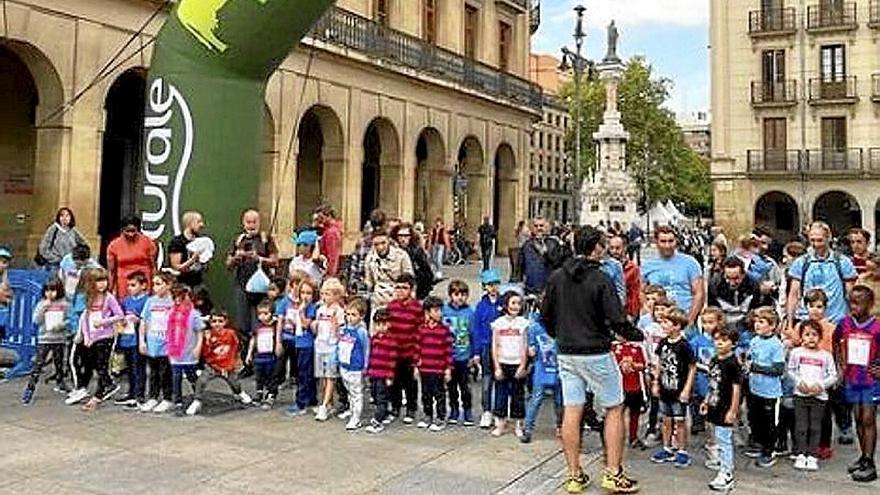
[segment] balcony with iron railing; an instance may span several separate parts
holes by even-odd
[[[800,150],[777,149],[757,150],[747,150],[747,171],[753,175],[786,175],[799,173],[803,167],[804,153]]]
[[[863,169],[863,152],[862,148],[849,148],[845,149],[829,148],[806,150],[806,166],[805,171],[812,173],[825,172],[855,174],[860,174]]]
[[[540,27],[541,23],[541,7],[540,0],[532,0],[531,3],[529,18],[529,26],[530,32],[533,36],[537,32]]]
[[[857,83],[856,76],[835,76],[828,78],[814,78],[809,80],[809,103],[812,105],[830,105],[841,104],[850,105],[858,102]]]
[[[528,12],[529,8],[529,0],[495,0],[495,3],[508,8],[518,13],[524,13]]]
[[[794,34],[797,30],[797,26],[796,21],[797,17],[795,8],[778,8],[774,9],[764,9],[749,12],[749,34],[753,37],[784,36]]]
[[[854,30],[858,28],[857,11],[857,4],[853,2],[840,3],[836,2],[828,2],[824,0],[817,5],[808,6],[807,11],[807,31],[812,33]]]
[[[751,84],[751,102],[754,107],[782,107],[793,106],[797,104],[796,80],[785,80],[783,81],[753,81]]]
[[[880,29],[880,0],[871,0],[869,6],[869,17],[868,26],[872,29]]]
[[[359,52],[365,56],[422,76],[436,79],[451,85],[539,113],[542,111],[542,92],[540,87],[522,78],[426,42],[419,38],[390,28],[364,17],[337,7],[332,9],[317,22],[310,35],[312,40]]]

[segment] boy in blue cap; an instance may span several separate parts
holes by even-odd
[[[292,236],[292,240],[296,246],[297,254],[291,261],[289,265],[289,276],[293,278],[293,273],[298,270],[306,273],[318,286],[322,283],[325,269],[320,260],[320,256],[316,249],[318,241],[318,235],[316,231],[310,229],[304,230]]]
[[[494,404],[492,395],[493,385],[493,368],[491,360],[491,344],[492,334],[491,323],[500,316],[503,308],[499,290],[501,279],[498,269],[492,269],[481,272],[481,281],[484,291],[484,295],[476,307],[474,315],[473,332],[474,362],[480,364],[482,372],[482,405],[483,411],[479,424],[480,428],[487,429],[493,425],[493,408]]]

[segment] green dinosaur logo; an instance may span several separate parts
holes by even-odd
[[[219,26],[218,17],[219,11],[231,0],[183,0],[178,7],[177,16],[183,25],[199,42],[212,51],[223,53],[228,49],[228,45],[218,37],[217,31]],[[270,0],[255,0],[263,6]]]

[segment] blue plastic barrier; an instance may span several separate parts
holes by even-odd
[[[42,270],[9,270],[9,283],[14,295],[9,310],[9,318],[6,330],[6,339],[0,342],[0,346],[11,349],[18,354],[19,360],[15,367],[7,371],[6,376],[10,378],[25,375],[31,370],[36,349],[37,330],[33,324],[32,317],[34,308],[42,296],[42,289],[47,281],[49,276],[47,272]]]

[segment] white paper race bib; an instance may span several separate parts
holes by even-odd
[[[46,311],[44,317],[45,325],[47,329],[52,330],[56,329],[62,326],[64,323],[65,316],[63,311]]]
[[[847,339],[847,365],[863,366],[867,366],[869,361],[871,344],[870,337],[865,337],[854,335],[850,335]]]
[[[90,325],[92,330],[96,330],[100,328],[103,321],[103,312],[99,310],[100,311],[90,311],[88,316]]]
[[[261,354],[274,353],[274,337],[272,332],[261,332],[256,335],[257,341],[256,345],[257,349],[257,352]]]
[[[290,308],[286,310],[285,319],[285,329],[294,329],[294,334],[298,337],[303,335],[303,331],[299,316],[299,311],[296,309]]]
[[[168,312],[164,309],[158,309],[156,310],[152,310],[150,316],[149,332],[150,334],[160,338],[165,338],[167,332],[168,320]]]
[[[345,339],[347,340],[340,340],[338,348],[339,350],[339,360],[341,364],[349,365],[351,362],[351,358],[355,342]]]
[[[803,364],[799,370],[801,374],[803,382],[811,385],[822,384],[824,375],[822,366],[813,364]]]

